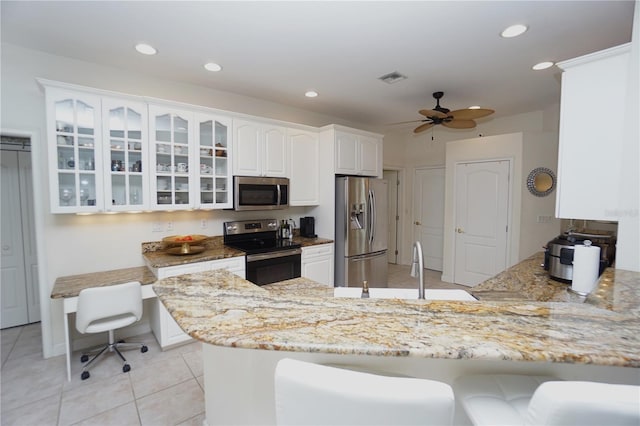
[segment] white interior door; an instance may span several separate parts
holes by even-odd
[[[445,168],[425,168],[423,169],[416,169],[414,181],[414,219],[415,235],[422,245],[425,268],[439,271],[443,270],[443,244],[444,222],[445,176]]]
[[[398,211],[398,171],[394,170],[383,170],[383,177],[388,183],[388,248],[387,252],[388,256],[388,262],[391,263],[396,264],[398,255],[397,240],[398,222],[399,218]]]
[[[33,191],[33,178],[31,152],[18,152],[18,156],[20,187],[20,202],[22,222],[22,236],[23,250],[27,297],[28,318],[28,322],[32,323],[40,321],[40,304],[39,291],[37,251],[35,229],[35,213]]]
[[[22,237],[22,223],[20,201],[20,185],[18,162],[18,153],[13,151],[2,151],[0,155],[1,169],[1,256],[2,263],[1,268],[1,320],[0,329],[28,323],[28,316],[26,282]]]
[[[489,162],[465,163],[456,164],[455,181],[455,205],[456,223],[454,283],[473,286],[491,277],[505,269],[507,249],[509,193],[509,174],[510,164],[508,160]]]

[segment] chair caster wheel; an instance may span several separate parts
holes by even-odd
[[[90,373],[87,371],[83,371],[81,375],[81,379],[84,380],[88,379],[90,377]]]
[[[129,364],[124,364],[123,369],[122,369],[124,373],[128,372],[132,369],[131,368]]]
[[[83,354],[80,359],[82,363],[87,362],[89,358],[88,355],[84,354]]]
[[[144,353],[146,353],[148,351],[148,347],[145,345],[144,344],[141,348],[141,352]]]

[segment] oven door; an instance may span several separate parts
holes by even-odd
[[[288,193],[289,179],[285,178],[276,178],[256,177],[234,176],[234,209],[239,211],[254,210],[266,210],[283,209],[288,207]]]
[[[299,277],[301,276],[301,249],[295,249],[256,254],[246,256],[246,279],[258,285],[263,285],[286,280]]]

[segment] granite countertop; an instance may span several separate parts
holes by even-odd
[[[143,285],[153,284],[156,280],[155,275],[145,266],[129,268],[107,271],[68,276],[57,278],[51,293],[50,297],[54,299],[75,297],[78,296],[81,290],[88,287],[95,287],[106,286],[134,281],[138,281]]]
[[[153,289],[181,327],[192,337],[213,345],[254,349],[365,355],[434,358],[535,361],[640,367],[640,317],[637,310],[640,300],[640,273],[609,269],[601,279],[597,290],[587,300],[551,301],[523,300],[466,302],[411,300],[349,299],[331,297],[332,289],[303,278],[259,287],[226,271],[219,270],[162,279],[154,284]],[[501,290],[536,293],[527,283],[529,273],[536,275],[540,264],[537,254],[481,285],[480,290]],[[566,292],[566,288],[556,286],[555,294]]]
[[[233,257],[245,256],[245,252],[225,246],[223,240],[223,236],[214,236],[206,239],[203,243],[205,251],[201,253],[189,255],[173,255],[165,252],[166,246],[161,242],[156,242],[142,243],[142,248],[143,256],[147,265],[152,268],[158,268],[174,266],[198,262],[217,260]],[[333,240],[321,238],[309,238],[298,236],[294,236],[294,242],[302,245],[302,247],[307,247],[315,245],[331,243]]]
[[[469,291],[478,299],[484,301],[502,301],[506,300],[519,301],[582,303],[596,307],[622,313],[633,313],[640,316],[640,274],[612,268],[607,268],[601,276],[597,289],[586,297],[569,291],[571,285],[554,280],[550,278],[548,272],[543,269],[544,253],[540,252],[514,266],[474,287]],[[621,282],[627,282],[634,285],[613,285]]]
[[[205,251],[201,253],[190,255],[173,255],[165,253],[166,245],[160,241],[142,243],[142,253],[147,266],[135,267],[60,277],[56,279],[50,297],[54,299],[76,297],[82,289],[89,287],[107,286],[132,281],[139,281],[143,285],[152,284],[157,280],[150,268],[158,268],[174,266],[198,262],[217,260],[233,257],[244,256],[245,252],[224,246],[223,236],[213,236],[206,239],[203,243]],[[332,243],[333,240],[321,238],[310,238],[295,236],[293,241],[300,244],[304,247]]]

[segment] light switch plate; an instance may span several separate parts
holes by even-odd
[[[153,222],[152,227],[152,232],[162,232],[163,228],[162,223],[160,222]]]
[[[172,221],[168,221],[166,224],[166,231],[173,231],[173,223]]]

